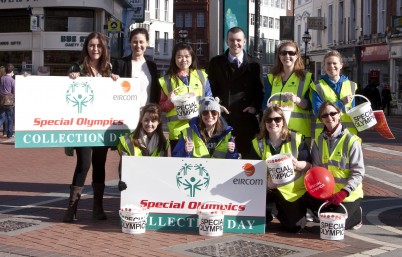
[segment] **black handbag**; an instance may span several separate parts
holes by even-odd
[[[6,95],[0,94],[0,106],[6,106],[4,107],[14,106],[15,102],[15,95],[13,94],[4,94]]]

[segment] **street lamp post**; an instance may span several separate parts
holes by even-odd
[[[304,40],[305,46],[305,55],[304,59],[305,69],[307,69],[307,48],[308,44],[311,40],[311,36],[308,31],[307,29],[302,37],[303,42]]]

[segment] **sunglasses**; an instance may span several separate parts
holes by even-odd
[[[324,119],[329,117],[329,116],[333,117],[339,113],[340,112],[332,112],[328,113],[321,115],[321,119]]]
[[[296,51],[281,51],[278,53],[282,56],[287,56],[285,55],[294,56],[297,54]]]
[[[275,121],[275,123],[279,123],[284,119],[281,117],[276,117],[274,118],[268,118],[265,120],[266,121],[264,122],[269,124],[273,122],[271,121]]]
[[[214,117],[218,115],[218,112],[213,110],[211,111],[204,111],[202,112],[202,116],[208,116],[210,112],[212,115],[213,117],[214,115]]]

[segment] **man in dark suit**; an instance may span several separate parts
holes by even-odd
[[[224,118],[234,129],[234,133],[237,147],[243,158],[247,158],[251,150],[252,144],[251,142],[258,130],[258,121],[256,117],[260,110],[263,96],[262,70],[259,61],[247,54],[244,50],[246,43],[244,32],[240,27],[233,27],[228,31],[226,42],[229,48],[222,54],[211,59],[208,68],[208,79],[210,83],[213,95],[221,99],[221,105],[230,110],[228,115],[223,114]]]

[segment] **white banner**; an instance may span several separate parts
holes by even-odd
[[[96,77],[81,77],[73,80],[66,76],[16,76],[16,104],[15,147],[22,147],[102,146],[107,145],[116,145],[119,136],[135,129],[138,124],[140,103],[139,94],[139,83],[137,79],[124,78],[114,81],[110,78]]]
[[[197,230],[197,210],[225,210],[224,232],[237,233],[265,233],[266,183],[266,165],[264,161],[248,160],[237,160],[190,158],[183,159],[179,158],[153,157],[135,157],[123,156],[122,165],[122,179],[127,185],[127,189],[121,192],[121,207],[128,205],[142,205],[148,207],[150,214],[148,218],[147,229],[154,230]]]

